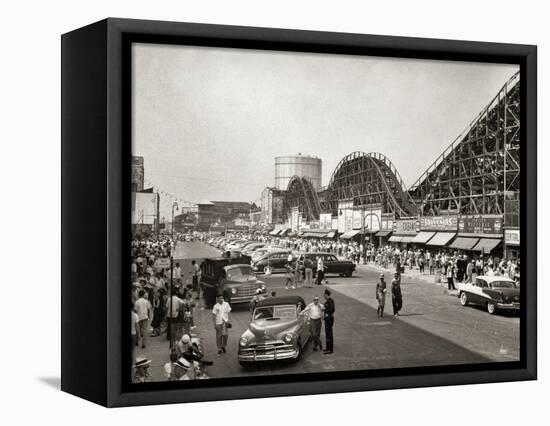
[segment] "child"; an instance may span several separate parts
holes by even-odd
[[[296,287],[294,283],[294,271],[290,263],[285,264],[286,272],[286,278],[285,289],[287,289],[287,290],[291,288],[296,289]]]

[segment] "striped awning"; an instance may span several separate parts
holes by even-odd
[[[390,237],[388,241],[391,242],[400,243],[403,237],[404,236],[394,235]]]
[[[392,231],[390,230],[379,230],[375,235],[375,236],[380,237],[385,237],[392,233]]]

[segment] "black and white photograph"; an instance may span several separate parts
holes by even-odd
[[[512,64],[248,49],[137,42],[131,46],[131,174],[131,230],[131,291],[124,302],[131,305],[131,325],[127,330],[132,355],[127,364],[133,383],[211,379],[484,364],[519,361],[521,296],[520,193],[520,66]]]

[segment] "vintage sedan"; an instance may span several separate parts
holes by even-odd
[[[289,360],[296,360],[300,359],[302,352],[310,337],[310,322],[308,313],[303,311],[305,304],[303,298],[296,296],[283,296],[279,297],[269,297],[257,303],[253,310],[248,328],[242,335],[239,341],[238,356],[239,363],[244,367],[260,361]]]
[[[323,259],[324,271],[326,275],[331,274],[335,274],[340,276],[351,277],[357,266],[353,262],[346,260],[340,260],[333,254],[322,252],[309,252],[307,253],[301,253],[304,257],[310,259],[313,263],[313,275],[316,276],[316,272],[317,268],[316,266],[317,258],[320,257]]]
[[[497,310],[512,310],[517,311],[520,307],[520,292],[519,288],[514,281],[508,278],[499,276],[478,276],[473,283],[458,283],[458,296],[463,307],[471,303],[484,306],[490,314],[495,314]]]

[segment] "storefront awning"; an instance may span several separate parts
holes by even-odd
[[[280,232],[279,236],[285,236],[290,230],[290,228],[285,228]]]
[[[477,238],[457,237],[449,247],[453,249],[468,250],[470,250],[478,243],[479,239]]]
[[[375,236],[380,237],[385,237],[389,235],[393,231],[389,230],[381,230],[376,233]]]
[[[413,241],[416,236],[414,235],[407,235],[402,237],[400,243],[409,243]]]
[[[456,233],[450,232],[438,232],[425,244],[432,246],[440,246],[442,247],[448,244],[451,239],[456,235]]]
[[[403,237],[403,236],[394,235],[390,237],[388,241],[391,242],[400,243]]]
[[[315,238],[324,238],[328,235],[327,234],[326,232],[307,232],[301,237],[308,238],[310,237]]]
[[[327,238],[334,238],[334,237],[336,233],[335,231],[331,231],[327,234]]]
[[[276,229],[272,231],[269,234],[269,235],[274,236],[278,235],[280,231],[280,229]]]
[[[414,244],[424,244],[429,240],[435,235],[435,232],[421,231],[413,238],[411,242]]]
[[[348,231],[341,235],[340,238],[341,239],[350,239],[354,237],[356,235],[360,233],[360,231],[359,230],[355,230],[353,231]]]
[[[483,238],[471,249],[474,251],[478,251],[484,253],[489,253],[500,244],[502,240],[500,239],[491,239]]]

